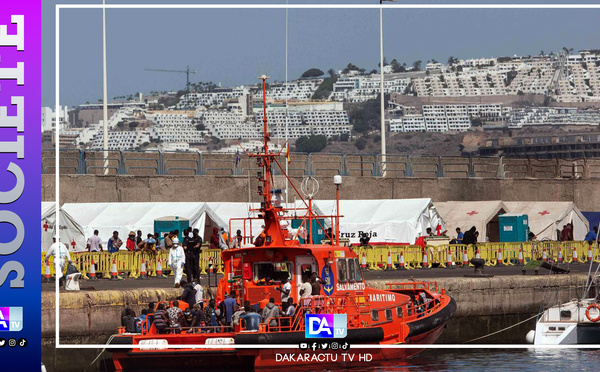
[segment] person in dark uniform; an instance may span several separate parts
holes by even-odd
[[[186,228],[183,232],[184,239],[182,245],[184,249],[185,253],[185,261],[184,272],[189,282],[193,282],[193,266],[192,239],[193,235],[191,229],[192,228]]]
[[[190,245],[192,254],[192,269],[191,273],[193,277],[196,281],[198,284],[200,279],[199,260],[202,252],[202,244],[203,242],[202,237],[199,236],[199,231],[196,227],[195,229],[193,229],[192,237],[190,241]]]

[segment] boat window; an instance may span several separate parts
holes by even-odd
[[[398,318],[402,318],[403,316],[403,310],[401,306],[399,306],[396,308],[397,316]]]
[[[379,319],[379,314],[378,310],[372,310],[371,313],[371,317],[373,321],[378,321]]]
[[[356,277],[355,268],[355,263],[354,259],[348,259],[347,265],[348,263],[348,281],[354,282]]]
[[[393,315],[392,313],[392,309],[385,309],[385,315],[387,320],[392,320]]]
[[[358,258],[355,258],[355,279],[357,282],[361,282],[363,281],[363,277],[360,266]]]
[[[347,280],[347,269],[346,260],[344,259],[337,259],[337,265],[338,281],[341,282],[346,282]]]
[[[254,283],[265,283],[268,277],[273,282],[281,282],[282,278],[292,279],[291,270],[292,272],[292,266],[291,262],[259,262],[254,264]]]

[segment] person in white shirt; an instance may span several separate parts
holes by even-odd
[[[288,280],[288,278],[283,278],[281,282],[281,286],[275,289],[280,291],[281,293],[282,310],[284,313],[287,309],[288,303],[288,301],[291,291],[291,285]]]
[[[307,307],[311,306],[311,301],[312,287],[308,277],[307,276],[303,276],[302,280],[303,282],[300,288],[299,293],[300,299],[298,302],[299,306],[307,306]]]
[[[97,235],[99,235],[99,231],[98,230],[94,230],[94,235],[88,238],[87,241],[86,248],[87,248],[89,252],[99,252],[103,251],[102,242],[101,238]]]
[[[168,266],[172,268],[175,275],[174,287],[179,289],[182,276],[183,272],[183,268],[185,264],[185,253],[183,247],[180,246],[178,238],[174,237],[173,240],[173,244],[169,252],[168,262]]]
[[[296,309],[294,305],[293,304],[293,299],[291,298],[289,298],[287,302],[287,309],[285,312],[285,317],[289,317],[293,318],[296,312]]]
[[[196,304],[204,303],[203,302],[203,298],[204,292],[203,288],[200,284],[196,284],[194,287],[195,293],[195,298]]]
[[[49,261],[49,257],[52,256],[55,263],[58,262],[60,269],[56,274],[56,277],[61,280],[67,261],[70,265],[71,259],[66,245],[56,241],[56,237],[53,237],[53,243],[48,250],[45,257],[45,262],[48,263]]]

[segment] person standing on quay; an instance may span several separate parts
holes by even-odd
[[[88,238],[87,240],[86,247],[89,253],[90,252],[99,252],[103,251],[101,238],[99,238],[99,232],[98,230],[94,230],[94,235]]]
[[[175,237],[171,248],[169,252],[168,262],[168,266],[171,267],[175,275],[174,287],[179,289],[180,283],[182,278],[183,268],[185,264],[185,253],[183,249],[179,244],[179,240]]]
[[[123,243],[122,241],[118,236],[118,231],[113,231],[113,235],[111,237],[108,241],[107,248],[110,253],[114,253],[118,252]]]
[[[200,277],[199,262],[202,251],[202,245],[203,241],[199,234],[199,229],[195,228],[192,233],[193,235],[190,242],[191,246],[192,258],[192,271],[191,273],[193,278],[199,283],[200,281]]]

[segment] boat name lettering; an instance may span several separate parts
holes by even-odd
[[[365,288],[365,284],[361,282],[357,283],[336,283],[336,289],[337,291],[354,290],[364,290]]]
[[[395,301],[395,295],[393,294],[369,294],[369,297],[370,301],[376,302]]]

